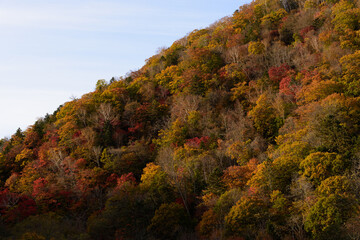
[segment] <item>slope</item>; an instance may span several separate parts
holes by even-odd
[[[241,7],[230,17],[225,17],[207,28],[194,31],[148,59],[143,67],[118,80],[98,81],[95,91],[66,103],[53,113],[39,120],[24,132],[20,130],[9,139],[1,140],[0,164],[2,189],[0,193],[1,236],[5,239],[270,239],[357,239],[360,235],[359,201],[360,193],[359,168],[360,96],[360,1],[334,0],[322,1],[310,0],[264,1],[260,0]]]

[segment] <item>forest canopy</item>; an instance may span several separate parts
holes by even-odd
[[[24,131],[20,129],[9,138],[0,139],[0,239],[74,239],[78,240],[143,239],[360,239],[360,9],[359,0],[257,0],[240,7],[232,16],[225,17],[206,28],[195,30],[148,59],[143,67],[118,79],[98,80],[94,91],[65,103],[54,112],[40,119]]]

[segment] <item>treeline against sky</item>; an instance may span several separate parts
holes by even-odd
[[[47,239],[92,239],[96,240],[125,239],[360,239],[360,47],[360,2],[349,0],[283,0],[259,0],[239,8],[231,17],[226,17],[204,29],[196,30],[149,58],[141,69],[130,73],[118,80],[99,80],[94,91],[64,104],[52,114],[40,119],[24,131],[19,129],[11,138],[0,140],[0,239],[42,240]]]

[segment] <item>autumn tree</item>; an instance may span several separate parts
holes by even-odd
[[[275,115],[275,109],[270,105],[269,101],[271,101],[268,95],[264,94],[259,97],[259,98],[256,103],[256,105],[250,112],[249,110],[249,115],[253,121],[254,122],[254,126],[260,135],[267,139],[272,140],[273,140],[276,135],[281,124],[281,120]]]
[[[148,227],[148,231],[158,239],[173,239],[179,237],[186,232],[191,223],[191,221],[186,213],[185,209],[180,205],[176,203],[171,203],[169,204],[162,204],[159,209],[157,209],[154,216],[151,220],[151,224]]]

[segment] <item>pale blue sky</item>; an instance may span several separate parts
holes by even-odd
[[[250,1],[228,0],[135,0],[130,1],[116,0],[0,0],[0,106],[2,114],[0,120],[0,138],[13,134],[18,127],[25,129],[47,113],[51,113],[61,104],[69,100],[73,96],[79,97],[83,94],[93,90],[97,79],[109,79],[114,76],[122,76],[131,70],[135,70],[141,67],[146,59],[154,55],[159,48],[164,46],[168,47],[175,41],[195,29],[204,28],[223,17],[230,15],[241,5]]]

